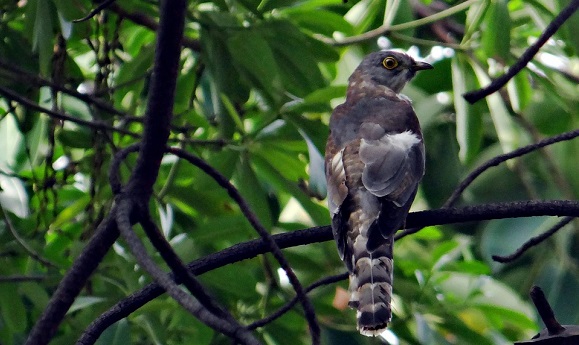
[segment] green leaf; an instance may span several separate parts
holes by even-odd
[[[255,213],[262,224],[268,230],[272,228],[274,221],[271,207],[270,207],[267,195],[263,187],[258,179],[249,163],[249,158],[246,156],[242,158],[238,164],[236,178],[236,185],[242,195],[250,206],[252,211]]]
[[[508,152],[513,150],[520,145],[520,134],[512,118],[499,93],[495,92],[485,98],[489,108],[491,117],[503,152]],[[487,74],[476,63],[472,62],[471,64],[479,81],[480,85],[488,85],[491,81]]]
[[[306,10],[299,8],[291,8],[282,12],[284,14],[291,20],[293,21],[300,27],[329,37],[333,36],[334,32],[341,32],[347,35],[351,35],[353,31],[352,25],[343,18],[344,17],[333,12],[321,9],[315,10]]]
[[[26,310],[22,300],[17,291],[17,285],[13,284],[2,284],[2,291],[0,294],[0,314],[5,327],[9,329],[12,334],[22,333],[26,328],[27,323]]]
[[[225,94],[221,94],[220,96],[222,103],[231,119],[241,133],[245,132],[244,126],[240,115],[233,104]]]
[[[154,45],[150,44],[150,45],[141,46],[138,54],[131,60],[122,64],[122,65],[119,69],[118,74],[115,80],[115,85],[127,85],[125,86],[121,86],[115,93],[115,103],[122,105],[121,108],[128,108],[130,109],[135,106],[136,102],[141,95],[144,87],[144,80],[133,82],[136,77],[141,77],[152,67],[155,49]],[[128,93],[132,94],[130,98],[126,98]]]
[[[472,37],[474,33],[480,30],[482,21],[485,19],[485,15],[491,4],[491,0],[483,0],[472,5],[468,8],[465,24],[466,24],[465,33],[461,43],[465,43],[469,41]]]
[[[83,194],[83,196],[60,212],[50,226],[51,229],[57,229],[61,228],[64,224],[69,222],[75,218],[83,214],[85,210],[87,205],[91,202],[91,197],[87,194]]]
[[[325,165],[324,158],[321,152],[319,151],[310,138],[304,131],[300,130],[300,134],[304,137],[308,147],[309,159],[309,175],[310,177],[308,186],[309,190],[313,192],[317,197],[321,199],[325,198],[327,193],[327,189],[325,173]]]
[[[324,86],[325,81],[321,73],[316,59],[313,55],[314,50],[311,47],[310,42],[304,34],[296,27],[287,21],[275,21],[262,26],[260,30],[270,46],[272,50],[277,63],[284,87],[294,95],[301,97]],[[278,38],[282,36],[286,36],[287,40],[282,41]]]
[[[272,51],[268,43],[259,32],[251,30],[242,30],[228,38],[226,42],[233,64],[241,75],[251,82],[251,84],[261,90],[268,100],[274,104],[279,103],[282,95],[282,85],[277,64]]]
[[[286,192],[295,198],[306,211],[316,225],[324,225],[329,223],[329,214],[327,208],[313,202],[308,195],[305,194],[299,187],[297,183],[289,181],[283,177],[281,173],[272,165],[264,159],[255,155],[252,160],[258,169],[260,176],[262,176],[278,189]]]
[[[513,77],[507,84],[507,89],[509,97],[512,107],[515,112],[520,113],[524,111],[531,101],[533,96],[533,92],[529,78],[529,77],[525,70],[522,70]]]
[[[94,147],[93,132],[85,128],[79,128],[75,130],[63,129],[59,131],[57,137],[60,143],[70,148],[74,148],[89,149]]]
[[[568,45],[574,49],[575,55],[579,54],[579,35],[577,34],[579,31],[579,16],[573,15],[563,24],[562,31],[567,35],[565,35],[568,41]],[[559,8],[562,9],[572,2],[574,0],[558,0]]]
[[[102,297],[88,296],[80,296],[75,299],[75,300],[72,305],[67,312],[67,314],[71,314],[75,312],[76,311],[91,307],[92,306],[99,303],[106,301],[106,298]]]
[[[125,317],[107,328],[101,335],[95,344],[96,345],[126,345],[131,344],[130,333],[130,326]]]
[[[443,234],[439,227],[435,226],[430,226],[420,230],[420,231],[412,235],[412,238],[416,239],[429,240],[437,240],[442,238]]]
[[[495,305],[487,304],[479,304],[475,307],[485,313],[486,317],[496,323],[496,327],[499,328],[505,327],[505,324],[513,324],[524,329],[536,330],[536,326],[535,321],[528,316],[523,313],[507,308]]]
[[[510,39],[511,23],[507,0],[492,0],[488,11],[485,17],[485,29],[483,30],[482,41],[481,40],[482,46],[485,51],[487,56],[491,58],[495,58],[500,57],[503,63],[509,61],[510,57]]]
[[[28,14],[34,21],[32,35],[32,50],[39,53],[39,64],[41,74],[46,77],[50,76],[50,70],[53,52],[53,8],[50,1],[38,0],[32,0],[27,2]]]
[[[461,161],[468,164],[474,160],[479,152],[482,140],[483,130],[482,118],[479,112],[470,110],[476,110],[468,104],[462,95],[466,92],[470,90],[476,89],[477,85],[474,79],[473,73],[468,64],[461,55],[456,55],[452,60],[451,64],[453,87],[454,103],[456,114],[456,134],[459,147],[459,157]]]

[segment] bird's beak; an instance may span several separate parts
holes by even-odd
[[[413,65],[412,66],[412,70],[415,71],[431,69],[433,69],[433,66],[428,63],[419,61],[418,61]]]

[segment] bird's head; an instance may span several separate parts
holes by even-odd
[[[413,58],[406,54],[394,51],[380,51],[372,53],[365,57],[357,69],[357,72],[361,73],[379,84],[387,87],[398,93],[403,89],[407,82],[411,80],[419,70],[432,69],[432,65],[424,62],[415,61]]]

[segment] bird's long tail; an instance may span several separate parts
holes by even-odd
[[[391,238],[385,243],[371,253],[366,250],[365,242],[363,238],[358,238],[353,248],[354,266],[353,272],[350,276],[350,283],[349,287],[350,295],[350,307],[357,309],[357,327],[361,334],[368,336],[375,336],[381,333],[387,326],[391,319],[391,304],[393,273],[393,257],[392,253],[393,245],[393,239]]]

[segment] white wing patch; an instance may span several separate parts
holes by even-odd
[[[412,171],[412,158],[409,159],[412,147],[422,141],[416,134],[411,131],[404,132],[395,134],[386,134],[376,140],[361,140],[359,155],[361,160],[365,165],[364,171],[362,177],[362,181],[367,190],[378,197],[382,197],[391,194],[400,187],[400,183],[404,180],[406,175]]]
[[[385,134],[381,140],[385,140],[383,141],[389,140],[390,144],[397,145],[405,151],[407,151],[414,145],[420,142],[420,139],[416,135],[416,134],[409,130],[401,133],[391,135]]]

